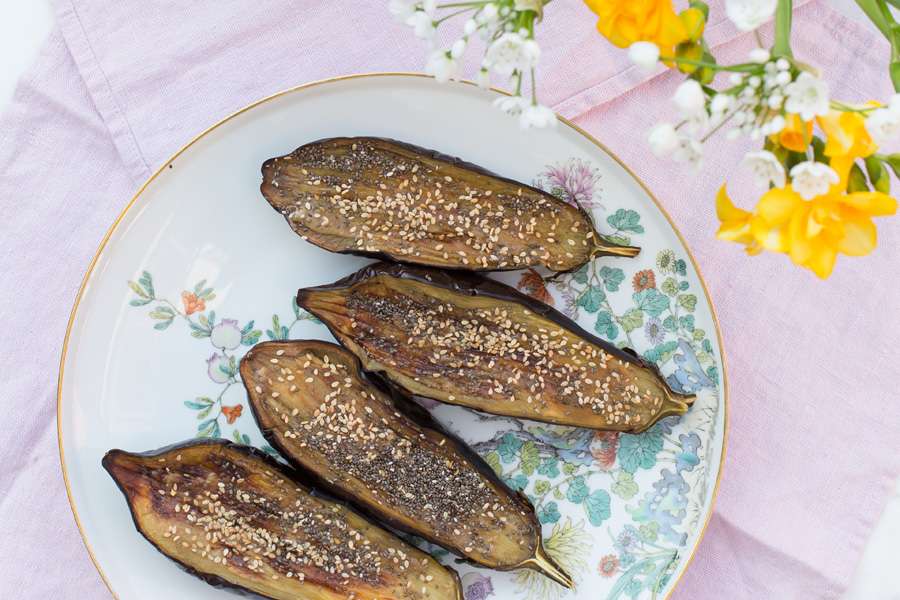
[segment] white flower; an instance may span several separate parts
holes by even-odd
[[[777,114],[762,124],[761,129],[762,135],[773,135],[782,131],[786,125],[786,121],[782,115]]]
[[[497,5],[493,3],[488,3],[490,4],[485,5],[481,12],[479,13],[478,18],[482,23],[492,23],[496,21],[499,15],[499,10]]]
[[[464,38],[460,38],[454,42],[454,43],[451,47],[450,54],[452,58],[457,59],[461,57],[464,53],[466,49],[467,45],[467,40]]]
[[[488,47],[485,57],[485,61],[493,71],[504,76],[510,76],[515,70],[524,71],[535,66],[540,55],[540,48],[534,40],[527,40],[517,33],[505,33]]]
[[[751,31],[757,28],[773,16],[777,5],[777,0],[726,0],[726,13],[729,19],[735,24],[737,28],[743,31]]]
[[[671,157],[677,162],[683,162],[697,170],[701,168],[703,160],[703,147],[697,140],[689,137],[680,137],[679,144]]]
[[[805,161],[794,166],[790,171],[792,187],[803,199],[808,200],[827,193],[831,185],[839,183],[840,178],[836,171],[824,163]]]
[[[208,375],[213,382],[221,384],[228,382],[233,375],[233,373],[230,361],[223,356],[216,352],[207,360],[208,370]]]
[[[431,16],[425,12],[418,10],[406,20],[406,24],[412,27],[415,36],[425,40],[433,40],[435,33],[435,28],[433,20]]]
[[[802,72],[796,80],[786,85],[784,90],[786,96],[785,109],[788,113],[799,114],[803,121],[811,121],[815,116],[826,115],[829,109],[829,92],[827,83],[807,72]]]
[[[782,57],[777,60],[775,64],[776,68],[780,71],[788,71],[790,68],[790,62],[786,58]]]
[[[417,0],[390,0],[388,4],[388,10],[394,17],[404,23],[408,18],[412,16],[415,11]]]
[[[508,115],[515,116],[521,114],[526,107],[529,106],[529,102],[520,96],[503,96],[493,100],[493,105],[500,110]]]
[[[670,123],[663,122],[656,125],[652,128],[648,134],[648,142],[653,153],[658,157],[663,157],[668,155],[675,151],[679,144],[679,136],[673,125]]]
[[[764,48],[759,47],[752,49],[749,54],[748,58],[750,62],[762,64],[767,62],[770,58],[770,54],[768,50]]]
[[[867,131],[877,145],[881,146],[888,143],[897,137],[900,132],[900,110],[895,110],[892,108],[879,108],[871,112],[864,123]]]
[[[223,319],[220,323],[211,329],[210,340],[213,346],[217,348],[229,350],[234,350],[240,345],[242,337],[241,331],[237,320]]]
[[[705,111],[705,97],[701,86],[696,80],[688,79],[679,85],[673,97],[673,101],[681,112],[683,116],[689,117]]]
[[[553,127],[557,124],[556,114],[548,107],[538,104],[530,104],[523,110],[519,119],[521,129]]]
[[[476,80],[478,87],[485,89],[489,88],[491,83],[489,69],[482,67],[478,72]]]
[[[710,112],[714,114],[719,114],[724,113],[734,106],[735,102],[734,96],[730,94],[716,94],[712,99],[710,105]]]
[[[643,71],[648,72],[654,70],[660,55],[660,49],[656,44],[646,41],[640,41],[630,44],[628,54],[630,60]]]
[[[896,93],[890,98],[888,106],[890,110],[900,113],[900,93]]]
[[[463,31],[465,35],[472,35],[478,28],[478,23],[473,19],[468,19],[464,25]]]
[[[457,60],[451,56],[447,51],[441,50],[436,50],[431,52],[426,63],[425,71],[434,77],[437,82],[443,83],[455,78],[459,69],[459,64]]]
[[[753,174],[757,184],[763,188],[768,187],[770,183],[777,187],[781,187],[785,186],[786,176],[783,165],[778,160],[773,153],[763,150],[762,151],[750,152],[746,154],[743,160],[743,165],[749,168]]]

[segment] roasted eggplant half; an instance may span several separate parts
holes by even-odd
[[[601,236],[594,228],[590,216],[582,209],[570,205],[542,190],[496,175],[480,167],[417,146],[386,139],[357,137],[325,139],[307,144],[289,154],[267,160],[262,167],[261,193],[303,239],[332,252],[359,254],[442,268],[483,271],[521,269],[538,265],[557,272],[574,270],[596,256],[635,256],[640,248],[614,244]]]
[[[136,528],[159,551],[211,585],[232,588],[280,600],[307,598],[314,600],[363,599],[423,600],[428,599],[463,600],[457,574],[340,503],[318,495],[296,480],[297,475],[253,448],[219,440],[189,442],[141,455],[113,449],[104,456],[102,463],[127,499]]]
[[[569,588],[573,584],[569,576],[545,554],[541,542],[541,526],[528,499],[510,490],[486,463],[457,438],[442,429],[427,412],[403,394],[376,386],[362,373],[357,357],[335,344],[318,341],[265,342],[255,346],[241,361],[240,371],[255,419],[269,442],[295,467],[315,475],[328,490],[356,504],[359,508],[394,527],[434,542],[477,564],[500,570],[528,567],[541,572]]]
[[[299,290],[296,302],[326,324],[336,338],[360,359],[364,370],[378,373],[413,394],[490,413],[603,430],[642,432],[661,418],[685,413],[695,397],[673,392],[653,365],[592,335],[559,312],[507,286],[474,273],[450,272],[399,264],[377,263],[333,284]]]

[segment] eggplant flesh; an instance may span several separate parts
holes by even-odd
[[[377,386],[364,376],[354,355],[337,345],[319,341],[264,342],[253,347],[241,361],[241,377],[247,389],[253,415],[268,441],[297,469],[314,474],[328,490],[356,504],[362,510],[395,527],[434,542],[475,563],[500,570],[526,567],[537,570],[571,588],[571,578],[545,554],[541,542],[541,526],[528,499],[507,487],[486,463],[457,438],[445,431],[422,408],[403,395]]]
[[[640,248],[611,244],[596,231],[588,214],[542,190],[496,175],[480,167],[417,146],[377,137],[327,138],[300,147],[288,155],[269,159],[262,165],[261,193],[303,239],[333,252],[358,254],[443,268],[481,271],[522,269],[539,265],[556,272],[574,270],[596,256],[635,256]]]
[[[127,499],[136,528],[155,548],[191,573],[217,587],[227,587],[276,599],[339,600],[344,598],[414,600],[436,599],[463,600],[457,575],[428,556],[370,522],[341,503],[314,494],[294,479],[296,475],[253,448],[219,440],[184,443],[141,455],[113,449],[104,456],[102,463]]]
[[[684,414],[696,397],[673,392],[653,365],[584,331],[571,319],[505,285],[473,273],[452,272],[379,262],[331,285],[298,290],[297,303],[323,321],[339,341],[359,358],[365,370],[379,373],[412,394],[496,414],[602,430],[642,432],[665,416]]]

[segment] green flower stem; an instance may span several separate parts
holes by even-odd
[[[829,103],[831,107],[839,110],[845,112],[850,112],[859,113],[864,115],[877,109],[879,107],[857,107],[844,103],[840,101],[833,100]]]
[[[775,42],[772,51],[773,56],[778,57],[792,57],[792,53],[790,45],[790,38],[792,22],[792,0],[778,0],[775,17]]]
[[[167,299],[163,298],[157,300],[171,308],[176,314],[184,319],[189,322],[193,322],[189,317],[176,307],[177,306]]]
[[[480,0],[482,1],[461,2],[457,2],[440,4],[435,7],[438,9],[465,7],[471,8],[482,7],[490,3],[492,0]]]
[[[672,57],[660,56],[659,60],[694,66],[710,68],[715,71],[738,72],[752,73],[755,72],[762,72],[762,65],[758,63],[742,63],[731,65],[723,65],[700,60],[696,60],[680,57]]]
[[[560,481],[549,488],[541,496],[536,498],[536,509],[542,506],[546,497],[554,491],[558,489],[563,485],[569,483],[578,477],[583,476],[583,474],[576,470],[572,475],[565,477]]]
[[[891,22],[893,18],[888,11],[881,10],[884,3],[877,0],[856,0],[856,3],[865,14],[886,38],[890,41],[893,36],[891,30]],[[898,2],[894,5],[897,6],[900,2]]]
[[[433,22],[435,27],[448,20],[452,18],[470,11],[475,9],[474,5],[466,8],[461,9],[448,14]]]

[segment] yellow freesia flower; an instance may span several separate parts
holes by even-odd
[[[744,244],[746,252],[752,256],[762,251],[762,247],[757,242],[751,230],[754,217],[753,213],[736,207],[727,195],[726,186],[722,185],[716,197],[716,212],[721,224],[716,234],[718,239]]]
[[[859,113],[854,112],[830,110],[826,115],[817,118],[818,124],[827,137],[823,154],[830,158],[830,165],[838,174],[841,180],[839,185],[840,189],[846,189],[848,176],[854,162],[858,158],[867,157],[874,153],[878,148],[866,129],[865,124],[865,118]]]
[[[684,22],[675,12],[670,0],[585,0],[587,5],[599,18],[597,25],[598,31],[612,43],[618,47],[625,48],[638,41],[649,41],[657,45],[664,56],[672,56],[676,45],[690,38],[696,31],[689,32]]]
[[[834,188],[826,194],[805,201],[788,185],[783,188],[773,189],[763,195],[757,207],[758,220],[754,221],[753,233],[758,243],[766,249],[788,253],[794,263],[810,269],[821,278],[826,278],[832,273],[839,252],[850,256],[862,256],[870,253],[877,245],[877,231],[871,217],[891,215],[897,211],[896,199],[880,192],[861,192],[846,194]]]
[[[771,135],[769,139],[774,143],[777,143],[783,147],[796,152],[805,152],[809,145],[812,139],[813,123],[810,121],[805,122],[796,114],[786,114],[785,126],[779,133]]]

